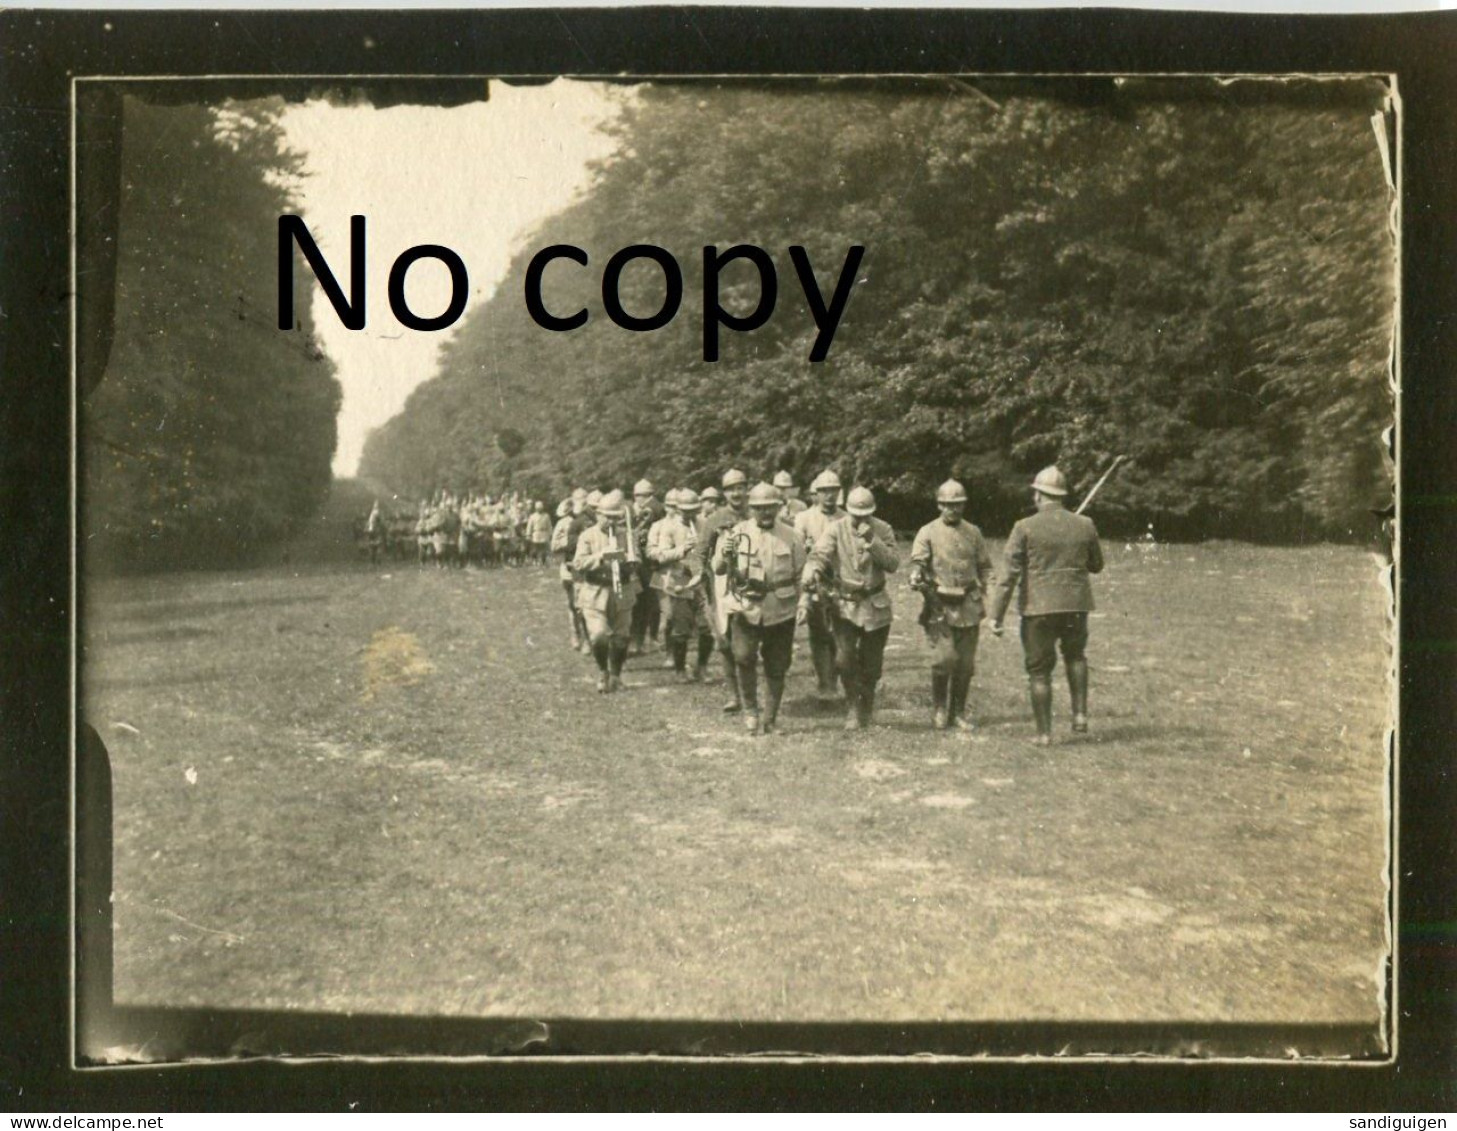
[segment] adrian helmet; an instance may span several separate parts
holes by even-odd
[[[1062,472],[1054,465],[1042,469],[1036,476],[1032,485],[1034,490],[1045,495],[1061,498],[1068,494],[1068,488],[1066,479]]]
[[[833,470],[826,469],[815,478],[811,485],[811,490],[817,492],[823,490],[840,490],[842,486],[840,479]]]
[[[773,486],[783,489],[788,488],[793,488],[795,485],[793,475],[786,470],[781,470],[774,475],[773,480]]]
[[[935,499],[938,504],[954,503],[967,501],[967,494],[963,485],[955,479],[948,479],[937,488]]]
[[[625,512],[625,499],[622,491],[615,489],[601,496],[597,506],[598,513],[609,518],[621,518]]]
[[[777,508],[782,505],[783,500],[778,490],[769,483],[761,482],[752,488],[748,496],[748,506],[753,507],[772,507]]]
[[[860,486],[852,489],[849,493],[846,503],[846,509],[852,516],[863,517],[873,514],[876,508],[876,503],[873,493],[867,488]]]
[[[721,485],[724,489],[731,487],[746,484],[748,479],[745,473],[737,469],[731,469],[724,474],[721,481]]]

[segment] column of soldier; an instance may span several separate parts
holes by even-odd
[[[740,715],[750,735],[776,732],[798,624],[807,624],[820,701],[838,700],[836,679],[844,690],[846,731],[871,727],[893,609],[886,580],[902,566],[893,529],[876,516],[873,491],[858,485],[846,492],[835,472],[826,470],[811,483],[814,504],[804,504],[788,472],[750,488],[743,472],[732,469],[722,476],[721,489],[672,488],[659,503],[653,483],[639,480],[629,501],[622,491],[576,491],[559,505],[551,542],[565,593],[574,648],[595,658],[599,693],[619,691],[624,662],[663,633],[670,665],[682,683],[702,681],[712,655],[718,652],[731,696],[723,712]],[[1036,513],[1013,526],[998,584],[981,531],[965,517],[968,493],[953,479],[935,492],[939,516],[916,533],[908,565],[910,584],[924,598],[920,621],[929,649],[934,728],[974,731],[968,700],[981,622],[989,611],[993,635],[999,636],[1014,592],[1019,593],[1020,628],[1037,746],[1052,743],[1052,675],[1061,650],[1070,694],[1073,732],[1088,728],[1087,621],[1093,606],[1089,577],[1104,566],[1093,521],[1066,508],[1067,482],[1057,467],[1048,467],[1031,484]]]

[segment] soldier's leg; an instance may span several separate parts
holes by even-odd
[[[646,627],[649,638],[656,643],[659,639],[662,623],[662,615],[661,594],[655,589],[646,589],[648,601],[646,617]]]
[[[785,688],[787,673],[791,665],[796,624],[792,618],[763,629],[761,646],[766,680],[767,700],[763,723],[764,732],[768,732],[776,728],[778,714]]]
[[[1066,670],[1070,694],[1072,715],[1072,730],[1077,733],[1087,732],[1088,726],[1088,702],[1089,676],[1085,652],[1088,636],[1087,613],[1074,613],[1066,615],[1066,622],[1062,628],[1060,644]]]
[[[611,690],[618,690],[621,686],[621,673],[628,654],[631,631],[632,610],[633,606],[624,600],[619,600],[614,597],[609,601],[609,616],[611,620],[611,639],[610,660]]]
[[[640,655],[643,650],[643,645],[646,634],[647,614],[647,593],[652,590],[639,590],[630,607],[629,619],[630,623],[629,631],[633,655]]]
[[[674,596],[669,599],[669,613],[666,633],[673,669],[681,679],[687,679],[687,654],[690,641],[696,634],[696,619],[691,597]]]
[[[881,628],[863,633],[861,637],[859,654],[860,666],[860,687],[858,724],[862,729],[869,726],[873,715],[877,689],[883,670],[883,658],[891,627],[887,625]]]
[[[735,668],[736,694],[746,715],[746,724],[751,732],[758,733],[759,707],[757,691],[757,671],[761,632],[760,626],[752,624],[736,613],[731,616],[728,633],[731,649],[731,659]]]
[[[850,621],[837,617],[834,623],[834,665],[844,690],[846,702],[845,729],[858,729],[859,702],[862,691],[860,650],[862,638],[860,630]]]
[[[1047,745],[1051,742],[1052,714],[1051,675],[1056,662],[1056,637],[1054,628],[1046,622],[1050,618],[1035,616],[1023,616],[1021,620],[1020,630],[1024,651],[1025,666],[1029,681],[1029,696],[1036,728],[1035,745]]]
[[[826,618],[817,611],[808,621],[809,638],[812,658],[816,673],[818,695],[822,698],[833,698],[836,693],[836,641],[833,629],[825,623]]]
[[[955,659],[949,691],[949,720],[952,725],[971,730],[972,724],[967,715],[967,701],[970,683],[975,673],[975,657],[979,639],[979,625],[953,629]]]
[[[927,639],[932,649],[931,673],[933,708],[933,728],[944,729],[949,723],[949,688],[955,664],[955,648],[952,628],[944,623],[927,629]]]
[[[611,649],[611,626],[604,610],[592,609],[584,609],[580,611],[586,630],[591,654],[599,669],[598,692],[604,694],[611,690],[610,673]]]
[[[726,681],[732,697],[723,707],[724,713],[734,713],[740,711],[745,701],[740,682],[738,667],[735,657],[734,639],[736,614],[731,614],[728,619],[729,622],[722,636],[716,640],[716,646],[720,654]]]

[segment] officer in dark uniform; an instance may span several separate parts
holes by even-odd
[[[1060,470],[1053,465],[1040,471],[1032,484],[1037,513],[1016,523],[1005,547],[1005,566],[992,607],[992,633],[1002,635],[1003,620],[1013,592],[1020,582],[1020,630],[1029,682],[1029,693],[1037,732],[1034,743],[1043,747],[1051,743],[1052,715],[1051,677],[1060,646],[1066,669],[1072,707],[1072,731],[1082,734],[1088,728],[1088,670],[1085,654],[1088,632],[1088,614],[1094,607],[1090,575],[1102,572],[1104,561],[1095,525],[1090,519],[1066,510],[1067,482]]]

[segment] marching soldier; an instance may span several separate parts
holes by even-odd
[[[759,483],[747,496],[752,518],[732,525],[718,540],[713,556],[713,571],[728,582],[723,600],[730,617],[729,637],[737,672],[737,683],[746,712],[745,725],[751,735],[774,731],[792,653],[801,577],[807,556],[802,540],[778,518],[783,500],[771,484]],[[762,655],[768,697],[761,722],[758,694],[758,663]]]
[[[571,565],[575,554],[577,538],[573,531],[574,516],[572,500],[568,498],[562,500],[556,512],[557,521],[552,533],[551,548],[559,567],[559,578],[564,589],[572,628],[572,649],[579,652],[587,643],[585,625],[576,604],[575,581]]]
[[[526,534],[530,549],[530,557],[533,563],[544,564],[548,561],[548,554],[553,528],[551,517],[547,514],[544,503],[538,500],[534,503],[532,512],[526,521]]]
[[[669,492],[670,514],[654,526],[655,535],[648,550],[656,564],[655,578],[661,578],[661,590],[669,603],[667,635],[672,665],[680,682],[700,682],[714,643],[701,573],[702,561],[698,551],[701,540],[701,524],[697,517],[700,506],[697,494],[687,488]],[[696,641],[696,665],[691,675],[687,669],[688,649]]]
[[[799,489],[795,484],[792,474],[786,470],[781,470],[774,476],[773,483],[774,487],[779,490],[784,501],[781,520],[792,525],[797,515],[807,509],[807,505],[799,498]]]
[[[933,652],[932,673],[933,726],[938,729],[974,730],[974,724],[966,716],[967,698],[974,669],[984,597],[990,583],[992,563],[980,530],[964,518],[967,495],[962,484],[948,479],[935,493],[941,517],[922,527],[915,537],[911,557],[911,585],[922,593],[926,604],[920,619]]]
[[[814,550],[820,538],[831,525],[843,516],[838,506],[843,485],[834,471],[826,469],[810,484],[817,503],[802,511],[794,518],[793,526],[808,552]],[[821,604],[807,619],[812,660],[817,676],[817,697],[823,701],[836,699],[836,644],[832,620],[824,615],[825,607]]]
[[[1019,585],[1020,630],[1036,732],[1033,743],[1042,747],[1051,744],[1052,716],[1052,675],[1059,646],[1064,659],[1072,709],[1072,731],[1083,734],[1088,729],[1088,670],[1085,654],[1088,632],[1088,614],[1094,607],[1090,575],[1101,572],[1104,562],[1095,525],[1090,518],[1070,512],[1065,507],[1067,480],[1056,466],[1039,471],[1032,485],[1037,513],[1016,523],[1006,544],[1004,571],[992,606],[992,632],[999,637],[1012,593]]]
[[[621,526],[626,514],[626,502],[621,491],[613,490],[600,498],[597,508],[597,524],[581,533],[573,561],[574,571],[578,577],[577,601],[587,628],[591,651],[599,669],[598,692],[603,694],[621,689],[621,671],[628,652],[632,609],[639,583],[637,572],[627,560],[625,533]]]
[[[658,502],[654,486],[649,480],[641,479],[634,485],[632,506],[633,532],[637,545],[640,590],[633,609],[631,654],[642,655],[647,638],[656,643],[660,636],[661,614],[658,590],[650,585],[652,566],[647,553],[647,540],[652,527],[665,513],[663,505]]]
[[[877,506],[872,491],[858,486],[849,492],[846,509],[849,513],[831,523],[818,538],[802,576],[807,591],[813,589],[832,610],[836,665],[847,698],[846,731],[869,727],[893,614],[890,594],[886,592],[887,574],[895,571],[899,564],[893,528],[883,521],[872,517]]]
[[[721,655],[725,677],[733,697],[723,706],[724,713],[736,713],[742,710],[743,702],[731,638],[732,628],[724,578],[708,568],[703,568],[704,582],[717,650]],[[704,521],[699,553],[705,567],[713,562],[718,542],[727,531],[749,518],[747,502],[748,490],[746,475],[738,469],[730,469],[721,479],[725,504]]]

